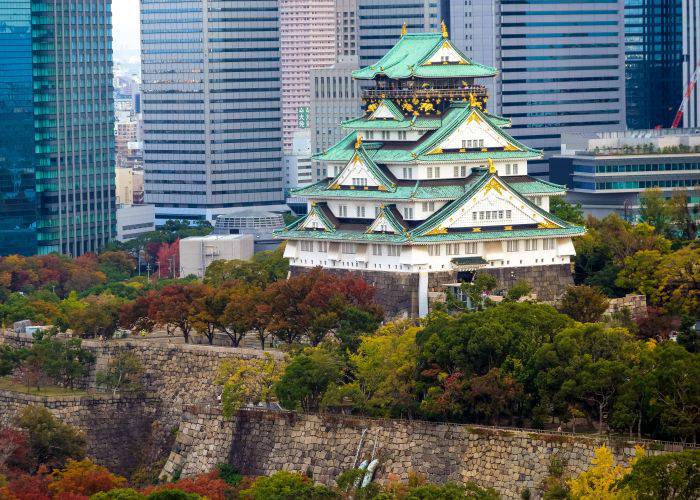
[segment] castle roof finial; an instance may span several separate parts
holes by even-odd
[[[494,174],[498,173],[497,172],[497,170],[492,159],[488,157],[487,161],[489,166],[489,173]]]
[[[402,26],[401,32],[401,36],[403,36],[407,34],[407,24],[405,21]]]
[[[362,144],[362,135],[358,133],[357,136],[357,138],[354,146],[357,151],[361,146]]]
[[[447,28],[445,23],[443,19],[441,22],[441,24],[442,34],[443,38],[448,38],[449,35],[448,34]]]

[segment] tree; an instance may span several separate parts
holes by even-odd
[[[664,235],[670,235],[671,231],[671,226],[672,216],[670,208],[666,202],[662,191],[658,188],[651,188],[645,190],[639,197],[639,201],[640,207],[639,212],[640,220],[653,226],[658,233]]]
[[[609,306],[609,301],[600,290],[585,285],[569,286],[561,300],[559,310],[577,321],[588,323],[599,321]]]
[[[27,445],[27,438],[26,434],[17,430],[9,428],[0,428],[0,476],[9,469],[13,469],[28,470],[27,456],[28,452]]]
[[[250,332],[256,325],[256,307],[260,302],[262,298],[262,290],[258,287],[239,282],[235,283],[221,291],[224,301],[225,306],[216,319],[215,323],[219,329],[225,333],[231,341],[232,346],[237,347],[249,331]]]
[[[485,295],[493,291],[498,285],[497,279],[493,276],[487,273],[478,273],[471,283],[462,283],[461,287],[464,292],[469,298],[472,307],[478,310],[484,309]]]
[[[179,276],[180,269],[179,256],[179,238],[170,244],[164,242],[160,246],[157,253],[158,277],[175,278]]]
[[[75,380],[85,375],[88,368],[88,364],[94,362],[94,355],[88,350],[82,347],[82,342],[79,338],[57,339],[52,332],[36,334],[33,345],[25,362],[38,368],[47,376],[57,383],[73,388]]]
[[[97,337],[105,339],[112,337],[118,326],[120,310],[123,304],[122,300],[110,294],[95,296],[89,296],[83,300],[83,306],[73,312],[68,318],[68,326],[72,329],[74,333],[82,337]]]
[[[11,374],[24,360],[29,355],[29,351],[23,348],[15,349],[8,345],[0,345],[0,377]]]
[[[90,500],[147,500],[147,496],[131,488],[117,488],[104,492],[96,493],[90,497]]]
[[[568,481],[572,499],[578,499],[625,500],[635,498],[621,490],[619,483],[631,469],[614,463],[612,452],[604,445],[595,450],[595,456],[592,462],[592,467],[575,478]],[[638,447],[635,459],[638,460],[642,457],[644,452],[642,448]]]
[[[192,327],[192,319],[193,303],[203,295],[203,288],[201,284],[187,283],[183,284],[177,283],[163,287],[158,293],[152,291],[149,298],[149,316],[158,325],[165,326],[168,331],[177,327],[183,336],[186,344],[188,343]]]
[[[342,380],[344,365],[338,354],[321,346],[306,348],[294,357],[286,367],[283,375],[275,387],[275,393],[282,406],[288,409],[302,409],[307,412],[317,410],[319,406],[324,393],[331,384],[336,384]]]
[[[235,260],[217,260],[206,268],[204,282],[216,287],[230,281],[241,281],[262,288],[276,281],[286,278],[289,270],[289,260],[283,257],[283,251],[281,247],[276,250],[256,253],[251,261]]]
[[[558,196],[552,196],[550,199],[550,213],[563,220],[578,225],[584,225],[585,221],[584,220],[582,206],[579,204],[571,204],[565,201],[564,197]]]
[[[266,352],[262,358],[244,359],[228,359],[221,362],[218,372],[217,383],[223,384],[223,391],[221,396],[223,413],[225,417],[230,418],[245,404],[252,404],[256,405],[261,403],[270,404],[274,399],[274,386],[281,379],[284,363]]]
[[[28,457],[33,466],[33,471],[40,465],[45,465],[49,467],[61,467],[67,459],[81,460],[85,453],[85,440],[81,433],[71,426],[63,423],[56,419],[46,408],[37,406],[26,406],[18,415],[15,422],[17,426],[27,432]]]
[[[417,408],[418,348],[416,341],[416,335],[419,329],[409,320],[400,320],[381,327],[376,333],[362,337],[356,354],[350,354],[350,361],[364,398],[364,409],[375,415],[387,416],[412,416]]]
[[[57,496],[69,494],[90,496],[100,492],[105,492],[119,487],[126,482],[125,478],[110,473],[108,469],[95,464],[88,459],[77,461],[69,459],[64,468],[54,470],[51,476],[52,479],[48,486],[49,490]]]
[[[669,311],[696,317],[700,316],[700,245],[692,244],[665,256],[660,263],[657,269],[657,276],[659,284],[657,293],[653,299],[655,303],[659,304]]]
[[[144,370],[140,360],[133,352],[127,351],[119,353],[114,359],[109,362],[107,369],[97,372],[96,377],[96,383],[112,390],[114,395],[123,390],[133,392],[138,391],[142,388],[140,380]]]
[[[674,190],[670,198],[667,202],[672,223],[680,239],[691,241],[695,240],[697,236],[697,223],[699,208],[690,201],[692,197],[686,190]],[[697,195],[697,191],[693,194]]]
[[[505,297],[506,300],[513,301],[517,301],[524,297],[528,296],[531,292],[533,288],[527,281],[523,280],[518,280],[508,291]]]
[[[656,456],[645,456],[640,458],[633,463],[630,471],[621,482],[619,486],[634,493],[634,498],[641,500],[653,500],[657,499],[674,500],[697,498],[700,494],[700,450],[688,450],[681,452],[669,453]]]
[[[171,483],[146,488],[144,492],[149,494],[148,499],[151,499],[154,494],[159,493],[164,493],[170,491],[179,491],[189,494],[193,494],[204,499],[211,500],[228,500],[232,494],[232,487],[219,477],[218,471],[214,471],[189,478],[184,478]]]
[[[107,251],[98,255],[97,258],[99,263],[98,268],[107,278],[108,282],[123,281],[129,278],[135,270],[136,265],[132,256],[125,252],[121,251]]]
[[[295,473],[286,471],[279,471],[268,477],[263,476],[258,478],[248,489],[241,491],[240,495],[242,499],[253,500],[288,500],[297,499],[320,500],[341,499],[340,495],[325,486],[317,485],[309,478],[299,473]]]

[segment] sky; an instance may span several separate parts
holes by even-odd
[[[115,61],[134,62],[138,59],[140,50],[139,39],[139,0],[112,0],[113,39],[114,57]]]

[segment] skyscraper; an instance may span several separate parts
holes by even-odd
[[[144,159],[146,202],[155,205],[158,225],[169,219],[211,220],[231,207],[283,205],[281,105],[280,100],[279,10],[277,0],[263,0],[234,2],[218,0],[182,2],[148,0],[141,2],[142,85],[144,122]]]
[[[695,71],[700,71],[700,0],[682,0],[682,29],[683,51],[683,86],[684,90],[688,85]],[[683,127],[696,127],[700,126],[700,92],[697,87],[692,95],[691,95],[683,117]]]
[[[336,46],[335,4],[334,0],[280,0],[280,39],[282,102],[283,146],[285,153],[291,152],[295,131],[308,128],[310,100],[310,70],[330,66],[335,60]]]
[[[58,252],[74,255],[97,250],[114,236],[115,228],[114,157],[112,75],[111,0],[74,0],[68,3],[45,0],[7,0],[0,3],[0,120],[3,125],[0,129],[0,254],[19,253],[25,254]]]
[[[683,54],[682,47],[682,0],[626,0],[625,5],[626,99],[626,120],[628,128],[637,130],[653,128],[659,126],[666,128],[670,127],[681,99],[683,90],[682,75]]]
[[[544,159],[529,162],[530,173],[545,176],[548,172],[548,157],[560,150],[561,134],[570,131],[616,131],[625,129],[624,31],[624,4],[622,0],[592,0],[583,4],[575,0],[547,1],[521,0],[472,0],[452,4],[451,27],[452,39],[468,56],[499,69],[500,74],[489,90],[500,99],[487,105],[491,111],[512,119],[512,135],[545,153]]]

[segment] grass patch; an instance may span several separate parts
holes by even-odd
[[[9,377],[0,377],[0,390],[4,390],[38,396],[83,396],[89,394],[85,391],[81,390],[77,390],[61,387],[48,385],[46,386],[42,386],[38,391],[36,387],[28,387],[24,384],[14,382]]]

